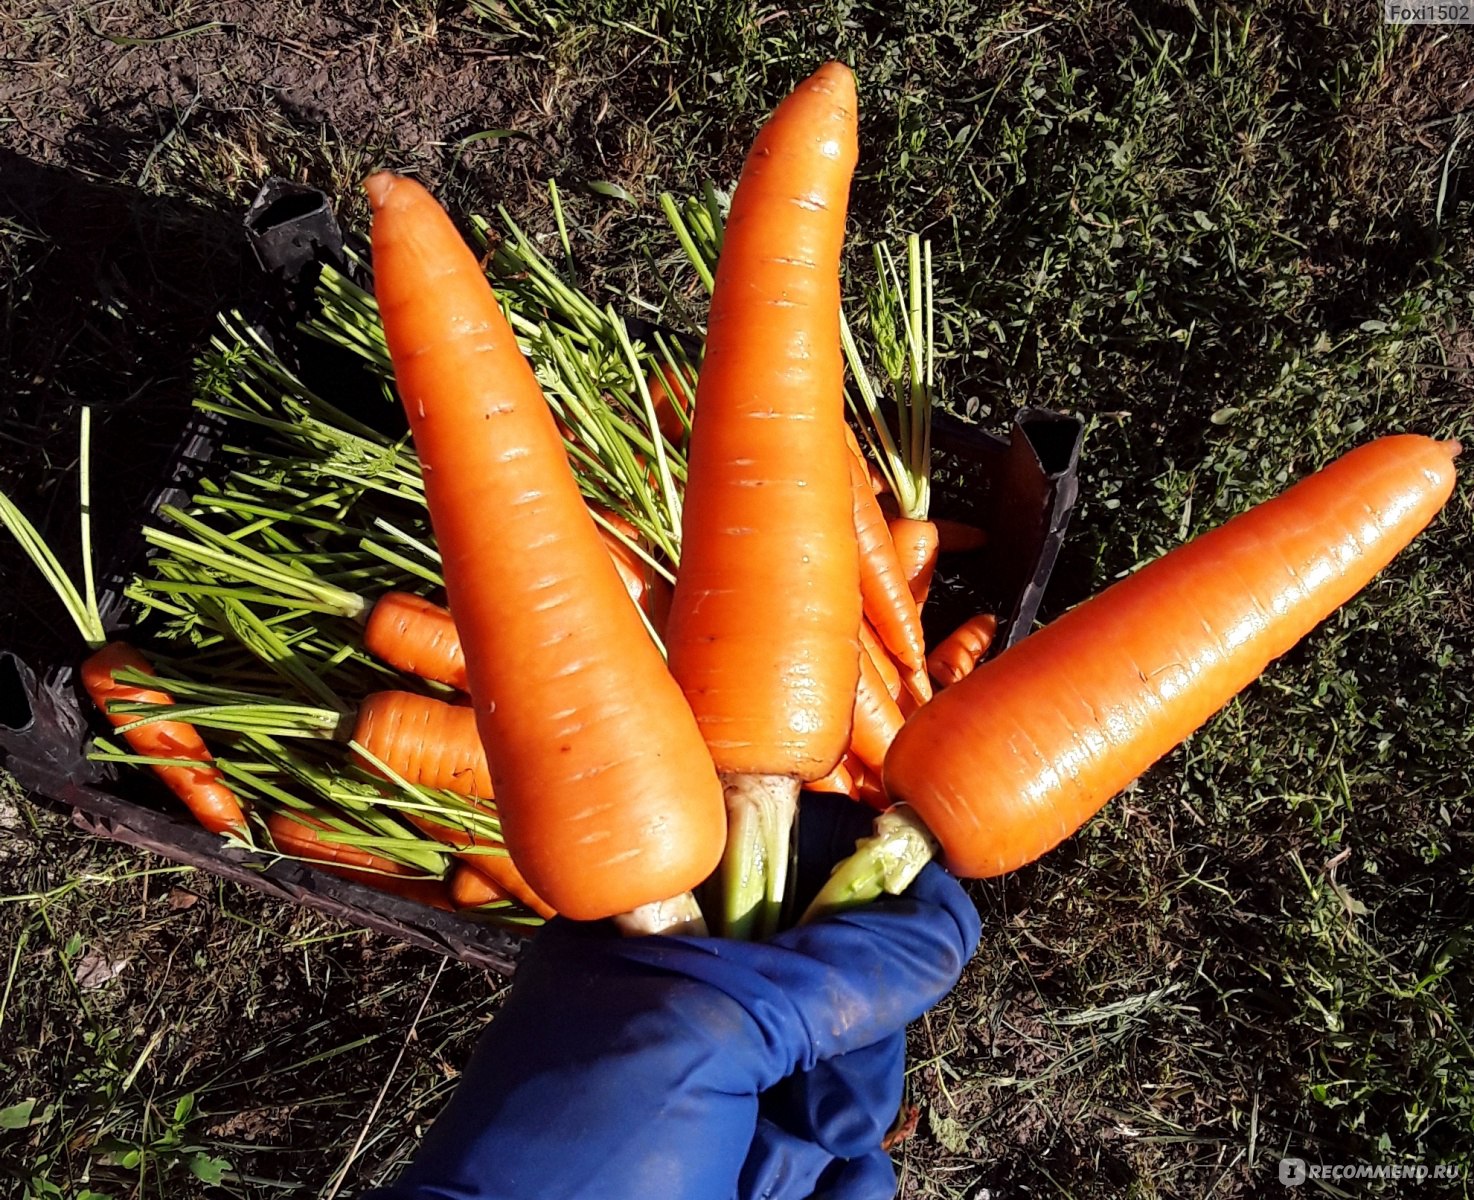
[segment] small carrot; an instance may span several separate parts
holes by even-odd
[[[275,848],[284,855],[311,861],[316,868],[331,874],[447,911],[452,907],[443,882],[420,875],[403,864],[358,847],[345,844],[322,835],[333,828],[328,822],[306,812],[280,810],[268,813],[265,822]]]
[[[856,698],[850,751],[869,768],[878,771],[884,762],[886,753],[904,721],[901,711],[886,690],[884,682],[868,655],[861,654],[861,676]]]
[[[493,785],[487,758],[478,734],[475,709],[404,691],[380,691],[364,697],[352,727],[352,739],[408,782],[427,788],[448,790],[467,797],[493,799]]]
[[[979,527],[959,521],[942,518],[933,518],[932,523],[936,528],[938,548],[940,553],[956,553],[972,551],[980,548],[987,543],[987,533]]]
[[[492,854],[473,851],[490,848],[505,849],[500,844],[467,829],[455,827],[414,812],[406,812],[405,817],[420,830],[441,843],[456,848],[462,865],[482,875],[502,892],[545,918],[555,915],[554,911],[528,884],[507,853]],[[488,815],[496,815],[479,805],[474,805]]]
[[[820,779],[806,783],[803,788],[807,791],[831,793],[854,797],[856,793],[856,784],[843,760],[829,774]]]
[[[675,446],[680,447],[687,437],[692,403],[696,384],[695,374],[666,362],[652,372],[647,381],[660,433]]]
[[[246,820],[241,802],[213,762],[213,758],[196,728],[186,722],[160,721],[124,731],[123,738],[136,753],[150,757],[193,760],[200,766],[156,765],[151,768],[203,827],[215,833],[245,836]],[[91,699],[114,726],[126,726],[136,718],[110,711],[112,701],[172,705],[173,697],[162,691],[116,680],[113,672],[128,669],[153,676],[153,667],[136,649],[119,641],[104,645],[81,664],[81,680]]]
[[[902,692],[901,676],[895,662],[881,645],[868,621],[862,620],[860,630],[860,636],[862,647],[883,680],[887,694],[893,699],[899,699]]]
[[[852,454],[849,462],[854,528],[860,556],[860,582],[864,614],[883,645],[907,668],[914,670],[924,665],[925,648],[918,606],[912,595],[886,521],[869,483],[860,459]]]
[[[928,596],[938,554],[938,528],[931,520],[896,517],[889,522],[891,537],[913,599],[919,609],[923,607]]]
[[[901,705],[903,711],[908,715],[932,699],[933,689],[927,669],[924,664],[919,670],[900,670],[901,694],[898,701]]]
[[[996,635],[998,623],[994,614],[985,613],[969,618],[937,645],[927,657],[927,671],[940,689],[950,686],[972,672],[978,663],[986,654]]]
[[[635,611],[579,492],[551,411],[475,256],[436,201],[415,182],[381,172],[368,179],[375,286],[394,372],[418,454],[451,609],[462,637],[474,714],[490,761],[506,843],[532,888],[561,912],[577,920],[629,915],[625,929],[652,928],[639,920],[699,922],[689,890],[707,877],[721,857],[725,823],[720,785],[692,714]]]
[[[465,862],[460,862],[453,869],[449,877],[450,897],[453,907],[458,910],[478,908],[489,904],[509,902],[513,897],[487,876],[473,869]]]
[[[364,647],[383,661],[404,672],[464,690],[466,685],[464,654],[452,614],[447,608],[411,593],[391,592],[380,597],[370,611],[363,634]]]

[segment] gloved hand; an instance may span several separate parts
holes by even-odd
[[[880,1143],[902,1100],[904,1028],[953,987],[980,934],[977,912],[958,884],[940,866],[930,865],[904,894],[755,943],[688,937],[622,938],[607,925],[552,921],[528,950],[506,1004],[481,1040],[451,1100],[398,1183],[363,1200],[798,1200],[891,1200],[895,1173]],[[848,801],[806,794],[801,818],[798,894],[806,902],[829,869],[868,828],[870,814]]]

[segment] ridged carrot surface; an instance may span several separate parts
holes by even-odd
[[[724,774],[817,779],[832,770],[846,747],[858,673],[859,585],[844,429],[839,267],[850,178],[858,155],[854,77],[846,67],[830,62],[786,97],[757,136],[734,194],[716,272],[706,350],[698,382],[683,513],[682,551],[666,640],[671,670],[684,690],[718,766]]]
[[[881,677],[887,692],[894,699],[898,699],[902,691],[902,684],[900,674],[896,664],[879,641],[868,621],[862,620],[860,630],[862,648]]]
[[[888,750],[904,721],[901,711],[886,689],[884,680],[867,655],[861,654],[861,676],[856,697],[850,750],[861,761],[874,770],[880,770]]]
[[[1430,522],[1452,492],[1457,444],[1402,434],[1363,445],[1280,495],[1149,564],[990,661],[915,713],[894,741],[883,776],[889,798],[911,805],[941,843],[947,865],[961,876],[999,875],[1034,860],[1077,830],[1114,795],[1190,734],[1335,609],[1353,596]]]
[[[849,462],[854,527],[860,555],[860,586],[865,617],[882,643],[898,661],[914,671],[924,665],[925,656],[924,638],[917,604],[912,595],[884,515],[873,491],[862,460],[852,455]]]
[[[927,671],[938,687],[951,686],[972,672],[991,646],[996,635],[998,623],[994,614],[984,613],[967,619],[933,648],[926,658]]]
[[[187,722],[159,721],[127,731],[122,737],[137,754],[153,757],[199,761],[200,767],[156,766],[152,770],[204,828],[218,834],[246,831],[246,820],[239,798],[227,785],[197,729]],[[139,719],[133,715],[108,712],[109,701],[172,705],[174,698],[162,691],[117,681],[112,673],[129,668],[148,675],[156,674],[145,656],[125,643],[111,642],[87,658],[81,666],[81,679],[89,696],[114,727]]]
[[[894,546],[918,610],[923,607],[928,596],[939,548],[937,527],[932,521],[897,517],[889,520],[889,528]]]
[[[640,620],[579,493],[551,412],[473,253],[435,200],[418,183],[381,173],[369,179],[375,284],[394,370],[421,463],[449,600],[464,645],[469,686],[509,849],[531,886],[561,912],[576,919],[598,919],[676,896],[706,879],[722,856],[726,816],[720,785],[691,712]]]
[[[352,738],[395,773],[411,783],[431,789],[444,789],[472,798],[491,799],[494,793],[489,764],[478,733],[475,709],[404,691],[383,691],[369,694],[360,704]]]
[[[417,595],[391,591],[379,598],[372,607],[363,635],[364,646],[383,661],[403,671],[462,690],[466,687],[464,654],[452,614],[448,609]]]

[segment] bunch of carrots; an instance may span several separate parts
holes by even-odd
[[[152,659],[103,630],[87,556],[79,590],[18,509],[0,500],[0,516],[51,580],[91,648],[80,679],[125,746],[99,739],[96,758],[150,767],[207,829],[433,905],[470,909],[507,922],[614,918],[627,933],[717,931],[760,938],[790,920],[790,832],[804,789],[843,793],[878,810],[874,830],[836,870],[803,919],[901,890],[934,855],[964,877],[1013,871],[1056,846],[1360,588],[1432,520],[1452,490],[1458,443],[1405,434],[1366,444],[1256,509],[1169,553],[992,659],[998,619],[981,612],[928,649],[921,622],[939,552],[981,553],[987,534],[931,515],[931,415],[937,396],[931,251],[914,236],[899,257],[877,247],[867,304],[868,356],[840,304],[847,197],[858,154],[854,77],[832,62],[799,85],[761,129],[726,211],[714,192],[665,211],[711,302],[704,340],[633,336],[618,314],[581,293],[503,213],[504,238],[476,225],[485,264],[423,187],[388,173],[371,177],[373,292],[327,270],[308,332],[354,352],[402,405],[412,440],[389,436],[314,393],[244,324],[230,319],[210,358],[200,408],[256,431],[224,452],[226,468],[146,534],[157,552],[127,593],[141,619],[158,627]],[[716,902],[702,909],[693,892],[714,877]],[[89,484],[83,415],[83,514]]]

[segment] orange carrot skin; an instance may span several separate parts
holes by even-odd
[[[571,919],[599,919],[678,895],[708,877],[722,856],[726,821],[720,784],[691,712],[634,609],[578,489],[550,410],[475,257],[437,202],[417,183],[382,173],[369,180],[376,290],[397,381],[419,455],[449,599],[463,642],[474,711],[489,761],[508,848],[536,892]]]
[[[464,691],[467,685],[464,655],[453,617],[449,610],[422,597],[408,593],[390,592],[382,596],[374,605],[367,621],[363,637],[364,646],[384,662],[410,674],[443,683]]]
[[[694,374],[670,364],[662,364],[650,374],[647,382],[660,433],[676,447],[683,446],[688,430],[682,414],[689,414],[691,399],[695,391],[696,379]]]
[[[861,676],[856,698],[850,751],[870,769],[879,772],[889,748],[905,721],[896,702],[886,690],[884,682],[867,655],[861,655]]]
[[[880,644],[868,621],[861,620],[860,635],[862,647],[883,680],[887,693],[894,699],[898,699],[902,691],[901,677],[895,662]]]
[[[327,823],[304,813],[271,812],[265,820],[274,845],[281,853],[312,861],[316,869],[442,910],[451,911],[453,906],[443,881],[418,876],[405,865],[360,848],[343,845],[321,839],[316,831],[329,828]]]
[[[667,636],[670,667],[691,704],[719,771],[818,780],[832,769],[845,749],[858,674],[859,578],[844,430],[839,268],[849,184],[858,153],[854,78],[846,67],[832,62],[819,70],[782,102],[754,141],[734,195],[717,269],[689,452],[680,561]]]
[[[856,784],[843,759],[830,773],[820,779],[807,783],[804,790],[814,792],[822,792],[845,795],[854,798],[856,794]]]
[[[1072,834],[1118,792],[1216,713],[1225,703],[1361,588],[1428,524],[1451,494],[1456,444],[1402,434],[1363,445],[1269,501],[1161,557],[988,662],[913,715],[895,741],[885,764],[885,787],[892,801],[910,803],[940,841],[948,867],[961,876],[997,876],[1032,861]]]
[[[488,877],[470,868],[466,863],[462,862],[455,867],[450,876],[450,896],[452,905],[457,909],[477,908],[492,903],[509,901],[512,897]]]
[[[991,646],[997,631],[998,623],[994,614],[984,613],[969,618],[937,645],[927,657],[927,669],[932,679],[942,688],[952,685],[972,672]]]
[[[979,549],[987,543],[987,536],[985,531],[976,526],[962,522],[943,518],[935,518],[932,522],[936,529],[939,553],[953,553],[973,551]]]
[[[552,917],[556,912],[530,887],[508,854],[482,854],[469,852],[474,848],[500,846],[497,842],[481,837],[466,829],[445,824],[415,813],[405,813],[406,818],[420,830],[441,843],[466,852],[458,855],[463,866],[479,873],[495,885],[503,895],[513,897],[529,909],[545,917]]]
[[[897,517],[890,520],[889,527],[894,545],[913,598],[919,610],[923,606],[928,596],[938,553],[938,529],[932,521]]]
[[[493,799],[493,786],[487,758],[478,734],[475,708],[456,705],[414,693],[399,691],[385,691],[369,694],[360,705],[352,738],[407,781],[431,789],[442,789],[478,799]],[[366,760],[361,764],[371,771],[376,769]]]
[[[903,665],[912,670],[922,667],[925,657],[924,638],[917,604],[912,595],[886,521],[860,461],[852,455],[849,464],[851,480],[853,519],[860,557],[860,583],[864,614],[882,643]]]
[[[154,766],[153,771],[184,804],[203,827],[216,834],[245,834],[246,820],[241,802],[223,778],[197,729],[187,722],[161,721],[126,732],[123,738],[136,753],[153,757],[194,760],[200,767]],[[113,672],[128,668],[150,675],[156,674],[151,665],[136,648],[113,641],[91,655],[81,666],[80,676],[87,693],[113,726],[121,726],[138,719],[132,715],[108,712],[108,702],[121,701],[162,705],[175,703],[170,695],[158,690],[119,682],[113,678]]]

